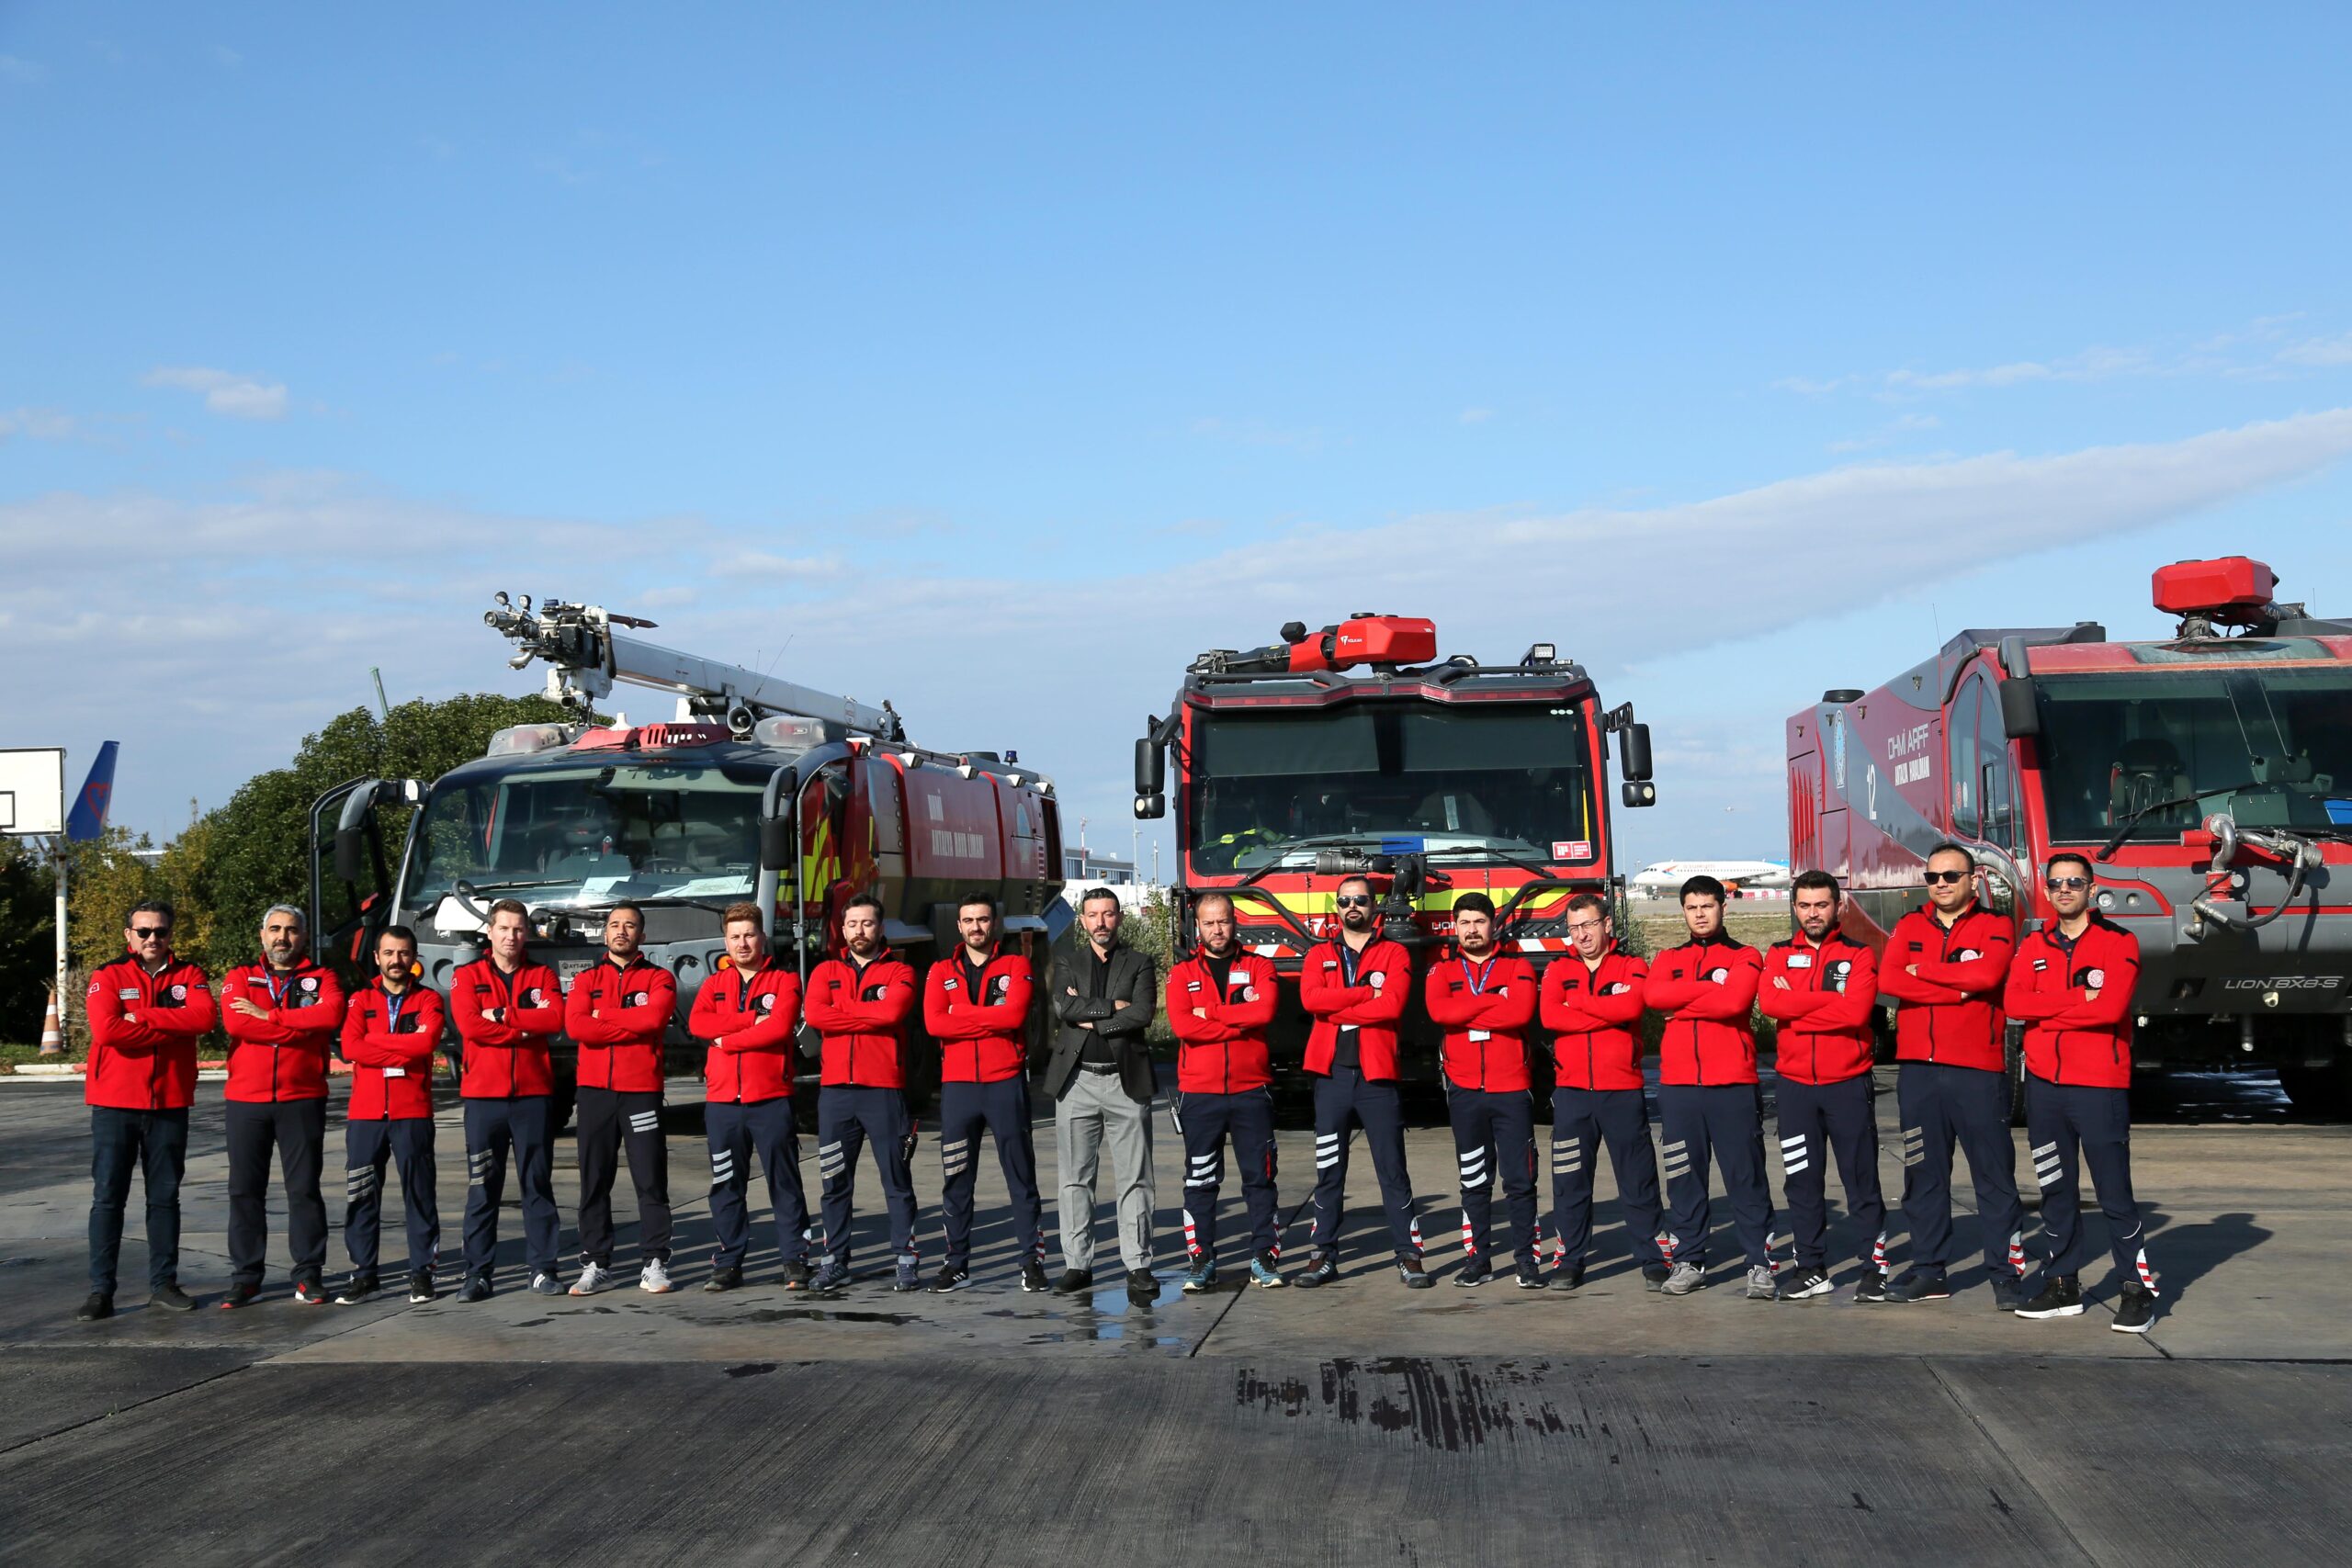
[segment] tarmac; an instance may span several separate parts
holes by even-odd
[[[2351,1126],[2297,1122],[2252,1077],[2188,1080],[2135,1132],[2135,1164],[2164,1308],[2149,1336],[2111,1333],[2113,1282],[2099,1277],[2086,1317],[2035,1324],[1995,1312],[1980,1264],[1960,1267],[1952,1301],[1901,1307],[1853,1302],[1854,1264],[1839,1260],[1830,1298],[1764,1303],[1742,1298],[1725,1204],[1715,1205],[1717,1285],[1679,1301],[1643,1289],[1604,1174],[1592,1265],[1579,1292],[1452,1288],[1459,1217],[1448,1135],[1422,1129],[1408,1142],[1438,1288],[1408,1293],[1394,1278],[1368,1163],[1358,1144],[1342,1279],[1318,1292],[1248,1289],[1238,1189],[1225,1191],[1226,1283],[1199,1298],[1178,1292],[1180,1156],[1163,1113],[1158,1124],[1159,1299],[1130,1307],[1115,1263],[1080,1298],[1022,1294],[992,1153],[984,1153],[972,1290],[896,1294],[871,1167],[862,1176],[855,1284],[831,1299],[786,1294],[761,1213],[747,1288],[714,1296],[697,1084],[673,1083],[670,1138],[679,1292],[639,1292],[628,1178],[616,1200],[624,1287],[589,1298],[540,1298],[523,1290],[519,1213],[509,1188],[498,1295],[468,1307],[450,1294],[465,1167],[454,1100],[438,1116],[445,1294],[431,1305],[299,1306],[284,1274],[282,1203],[272,1203],[273,1278],[253,1308],[213,1310],[227,1272],[220,1090],[200,1090],[184,1197],[182,1284],[208,1299],[194,1315],[148,1307],[140,1195],[130,1205],[116,1318],[75,1323],[86,1285],[87,1123],[77,1086],[13,1084],[0,1090],[0,1535],[9,1562],[481,1562],[669,1560],[820,1563],[1317,1562],[1699,1562],[2341,1563],[2352,1559]],[[1310,1136],[1282,1136],[1288,1261],[1303,1256]],[[925,1270],[938,1262],[937,1153],[928,1135],[916,1159]],[[556,1151],[570,1276],[575,1186],[570,1137]],[[331,1127],[326,1190],[339,1226],[340,1127]],[[1051,1120],[1036,1129],[1042,1178],[1054,1182]],[[385,1237],[389,1276],[403,1249],[394,1206]],[[802,1138],[803,1180],[816,1193],[813,1139]],[[340,1233],[330,1235],[330,1282],[345,1270]],[[1837,1213],[1832,1258],[1850,1254]]]

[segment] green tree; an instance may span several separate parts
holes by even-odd
[[[37,1040],[54,965],[54,873],[47,855],[23,839],[0,837],[0,1043],[30,1043]]]

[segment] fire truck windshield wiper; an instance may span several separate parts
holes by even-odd
[[[2105,863],[2125,840],[2142,818],[2155,811],[2185,805],[2195,805],[2208,796],[2235,794],[2239,790],[2262,786],[2266,781],[2250,780],[2229,785],[2200,789],[2172,799],[2155,801],[2132,811],[2120,823],[2111,836],[2093,858],[2098,862]]]

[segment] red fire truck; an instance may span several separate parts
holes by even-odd
[[[2143,961],[2137,996],[2135,1055],[2141,1066],[2272,1063],[2299,1106],[2335,1113],[2352,1094],[2352,619],[2324,619],[2274,599],[2275,577],[2262,562],[2227,558],[2167,565],[2153,574],[2155,608],[2178,619],[2170,639],[2113,643],[2100,626],[1961,631],[1935,655],[1872,691],[1834,690],[1787,722],[1792,865],[1830,869],[1851,889],[1844,919],[1856,938],[1882,944],[1897,918],[1924,902],[1924,856],[1946,839],[1971,850],[1987,906],[2024,921],[2049,916],[2040,867],[2059,848],[2080,850],[2098,862],[2100,910],[2137,935]]]
[[[1464,654],[1438,660],[1435,626],[1429,619],[1363,614],[1311,635],[1301,622],[1283,626],[1281,643],[1250,651],[1211,650],[1193,660],[1173,706],[1136,744],[1136,816],[1150,819],[1168,811],[1171,759],[1179,866],[1174,908],[1189,946],[1193,900],[1211,889],[1232,895],[1243,942],[1272,960],[1285,978],[1274,1039],[1277,1063],[1301,1059],[1309,1025],[1295,984],[1306,950],[1337,931],[1334,892],[1343,876],[1368,874],[1381,897],[1385,933],[1420,953],[1433,949],[1450,933],[1453,897],[1476,887],[1495,897],[1504,939],[1542,966],[1566,949],[1565,904],[1578,890],[1600,892],[1623,909],[1606,794],[1609,734],[1620,736],[1623,803],[1642,807],[1654,802],[1648,732],[1626,705],[1605,711],[1588,672],[1548,643],[1534,644],[1516,664],[1488,665]],[[1417,1005],[1406,1021],[1408,1071],[1433,1078],[1437,1035]]]

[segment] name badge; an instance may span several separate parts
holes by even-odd
[[[1489,1031],[1472,1029],[1467,1033],[1467,1038],[1470,1042],[1478,1043],[1488,1041],[1492,1036]]]
[[[389,1067],[382,1069],[383,1077],[387,1078],[402,1077],[406,1077],[406,1069],[401,1067]]]
[[[1811,953],[1799,953],[1790,954],[1786,961],[1786,967],[1792,969],[1807,969],[1813,966],[1814,959]]]

